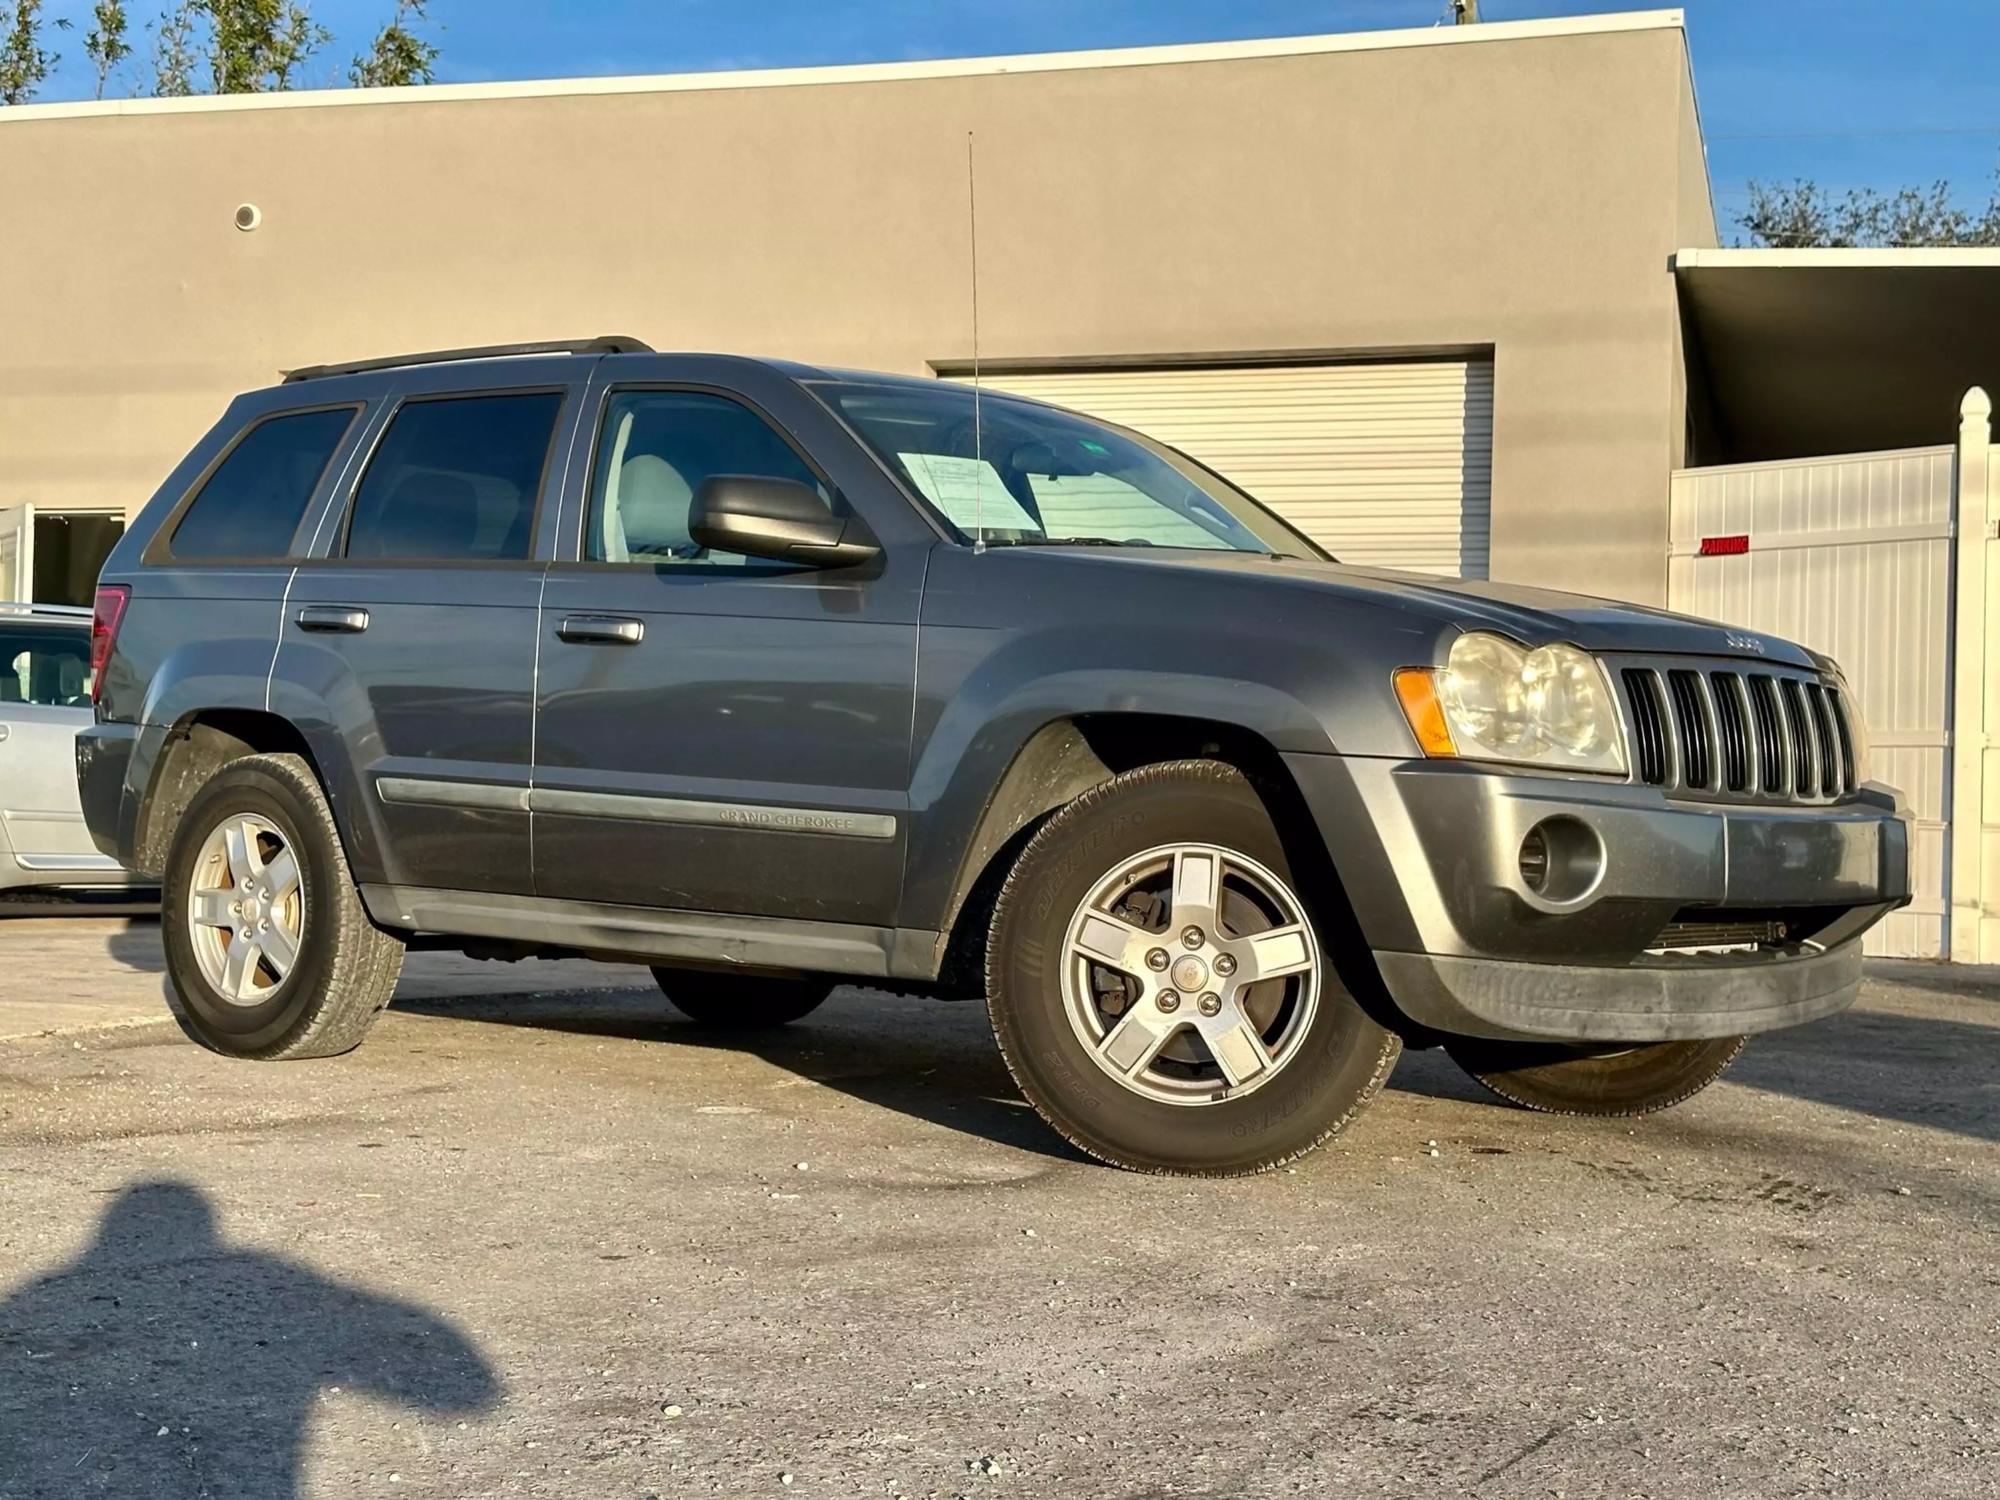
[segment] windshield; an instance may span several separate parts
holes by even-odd
[[[1322,550],[1227,482],[1183,455],[1131,432],[1038,404],[983,391],[975,431],[973,391],[968,387],[834,382],[818,388],[865,440],[964,541],[980,537],[989,545],[1125,545],[1241,551],[1296,557],[1324,557]]]

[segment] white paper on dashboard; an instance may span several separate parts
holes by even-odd
[[[898,457],[918,489],[953,523],[968,533],[982,527],[987,530],[1041,532],[1041,528],[1005,486],[992,463],[981,459],[922,453],[898,453]]]

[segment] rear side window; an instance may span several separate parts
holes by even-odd
[[[86,708],[90,707],[90,637],[86,630],[33,624],[21,625],[0,624],[0,704],[23,703],[50,706]]]
[[[354,419],[356,408],[343,407],[270,417],[250,428],[211,474],[182,515],[170,539],[169,551],[179,559],[251,559],[284,557],[308,503],[338,445]]]
[[[449,560],[525,560],[532,544],[533,518],[556,419],[564,398],[561,391],[413,400],[402,405],[385,434],[353,500],[345,551],[350,559]]]

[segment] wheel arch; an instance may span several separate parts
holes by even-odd
[[[1092,711],[1065,715],[1043,724],[1021,745],[991,794],[954,879],[940,937],[940,983],[949,994],[978,994],[983,986],[986,935],[994,898],[1023,848],[1050,815],[1083,793],[1116,776],[1149,765],[1182,760],[1215,760],[1241,772],[1270,813],[1293,873],[1322,931],[1322,938],[1338,975],[1372,1019],[1404,1035],[1417,1030],[1388,996],[1342,880],[1301,791],[1276,746],[1258,731],[1219,720],[1153,712]]]
[[[257,754],[278,753],[299,755],[325,790],[326,780],[303,732],[282,716],[256,709],[212,707],[186,712],[168,731],[139,810],[135,851],[139,869],[163,872],[172,839],[186,811],[203,786],[227,763]]]

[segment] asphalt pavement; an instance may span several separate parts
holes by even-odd
[[[1753,1043],[1723,1082],[1673,1113],[1634,1123],[1546,1119],[1489,1102],[1439,1054],[1411,1055],[1355,1128],[1290,1171],[1222,1184],[1135,1177],[1080,1160],[1015,1095],[977,1009],[845,990],[806,1022],[762,1039],[719,1039],[673,1016],[640,970],[415,956],[397,1001],[358,1053],[329,1062],[243,1065],[202,1053],[164,1018],[156,925],[96,915],[0,920],[0,1496],[1270,1496],[1981,1496],[2000,1480],[2000,973],[1881,965],[1848,1015]]]

